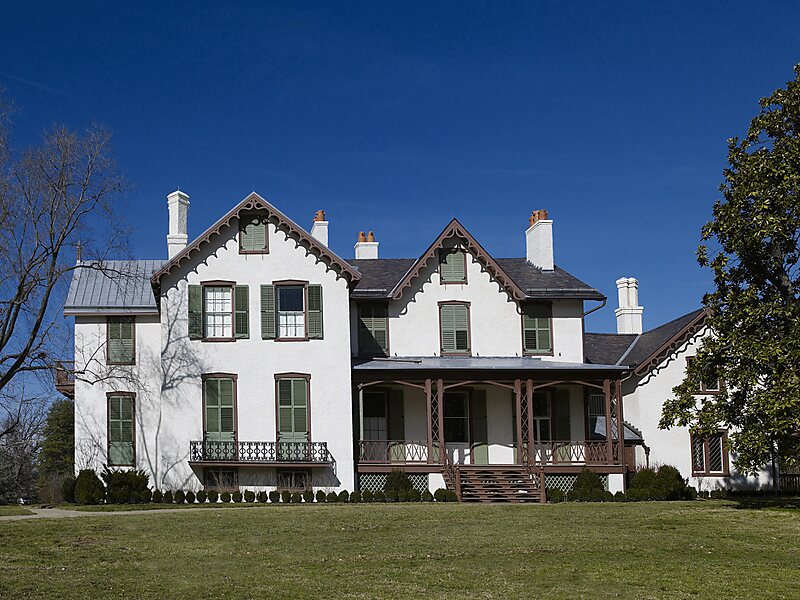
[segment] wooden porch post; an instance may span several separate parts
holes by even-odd
[[[611,425],[611,381],[608,379],[603,379],[603,386],[605,405],[605,428],[606,436],[607,458],[607,464],[613,464],[612,434]]]
[[[434,462],[433,459],[432,416],[431,379],[425,379],[425,392],[427,411],[427,450],[428,448],[427,461],[429,464]]]
[[[446,452],[445,443],[444,410],[444,385],[442,379],[438,379],[436,384],[437,404],[439,430],[440,452],[440,463],[445,465],[445,456]]]
[[[523,439],[522,418],[522,391],[521,387],[522,383],[520,379],[515,379],[514,384],[516,423],[515,422],[517,443],[516,454],[516,460],[518,464],[524,464],[523,456],[525,444]]]
[[[534,389],[534,384],[532,379],[526,380],[525,401],[527,406],[528,434],[527,444],[528,446],[528,464],[532,464],[534,456],[534,447],[535,429],[533,403]]]
[[[624,427],[624,423],[622,402],[621,383],[621,379],[615,379],[615,394],[616,412],[618,435],[618,457],[619,463],[623,468],[623,475],[624,473],[625,460]]]
[[[362,442],[364,439],[364,392],[363,387],[359,385],[358,397],[359,405],[359,442]]]

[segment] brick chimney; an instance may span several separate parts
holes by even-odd
[[[354,247],[356,259],[378,259],[378,243],[375,239],[374,234],[371,230],[366,236],[363,231],[359,233],[357,242]]]
[[[325,214],[323,210],[318,210],[315,215],[310,232],[313,237],[326,246],[328,246],[328,232],[329,222],[325,219]]]
[[[526,258],[529,263],[546,271],[554,271],[553,234],[553,221],[548,219],[547,210],[536,210],[531,213],[529,220],[530,227],[525,231],[526,245]]]
[[[615,311],[617,322],[617,332],[621,334],[641,334],[643,330],[642,317],[643,311],[643,307],[639,305],[638,294],[638,280],[632,277],[626,278],[622,277],[616,281],[618,292],[618,298],[619,306]]]
[[[185,248],[188,242],[188,218],[189,196],[179,190],[167,195],[169,215],[169,231],[167,236],[168,256],[171,259],[182,250]]]

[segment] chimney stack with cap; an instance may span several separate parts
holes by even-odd
[[[378,259],[378,243],[375,239],[374,233],[370,231],[367,236],[363,231],[358,234],[358,240],[354,247],[356,259]]]
[[[531,213],[529,220],[529,228],[525,231],[526,245],[526,258],[529,263],[546,271],[554,271],[553,232],[553,221],[548,219],[547,210],[536,210]]]
[[[318,210],[315,215],[310,232],[313,237],[326,246],[328,246],[328,240],[329,222],[325,219],[325,214],[323,210]]]

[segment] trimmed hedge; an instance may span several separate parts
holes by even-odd
[[[345,490],[342,491],[338,493],[338,501],[342,503],[346,503],[349,502],[349,493]]]
[[[169,490],[164,493],[163,498],[163,503],[172,504],[173,502],[173,496],[172,491]]]
[[[661,501],[666,500],[692,500],[696,498],[696,490],[690,488],[678,469],[669,465],[662,465],[656,470],[649,468],[639,470],[633,477],[627,498],[634,501],[651,500]]]
[[[284,503],[290,503],[291,501],[291,497],[292,493],[291,492],[287,490],[283,490],[280,494],[281,500]]]
[[[240,491],[236,490],[232,495],[232,499],[234,503],[241,503],[243,500],[243,495]]]
[[[208,491],[208,498],[209,502],[214,503],[218,501],[219,497],[219,493],[215,490],[214,491],[213,489]]]
[[[433,502],[434,498],[432,493],[428,490],[425,490],[421,495],[421,500],[424,502]]]
[[[201,489],[197,492],[196,497],[197,502],[201,503],[201,504],[205,503],[208,496],[206,492],[206,491]]]
[[[186,492],[185,498],[187,503],[190,504],[194,504],[196,499],[195,493],[191,490]]]
[[[275,490],[271,490],[268,495],[270,502],[275,503],[281,502],[280,501],[281,495],[279,491]]]
[[[350,493],[350,497],[349,501],[352,503],[361,503],[362,501],[362,497],[361,493],[357,491],[354,491]]]
[[[85,469],[80,471],[75,483],[74,496],[77,503],[82,504],[98,504],[102,503],[105,496],[105,488],[103,483],[93,470],[89,469]]]
[[[331,491],[326,496],[326,501],[330,503],[334,503],[338,502],[338,496],[335,492]]]
[[[374,493],[370,490],[366,490],[361,494],[362,498],[362,502],[369,503],[373,502],[374,498]]]
[[[267,503],[268,499],[268,495],[266,491],[259,491],[256,496],[258,502],[261,503]]]
[[[163,501],[163,493],[159,490],[158,489],[153,492],[152,501],[154,503],[162,503]]]
[[[251,490],[248,490],[244,492],[244,499],[246,503],[251,503],[255,502],[256,496],[255,492]]]
[[[309,489],[307,489],[302,492],[302,496],[305,503],[313,503],[314,501],[314,494],[313,490]]]
[[[321,503],[322,503],[326,502],[327,496],[326,498],[326,493],[322,490],[318,490],[315,495],[316,501],[316,502]]]
[[[379,503],[386,502],[386,496],[383,490],[378,490],[374,492],[374,501]]]
[[[184,503],[186,499],[186,495],[184,491],[183,490],[179,490],[174,493],[174,499],[176,504],[184,504]]]
[[[220,500],[224,503],[230,503],[231,501],[231,493],[228,491],[224,491],[220,496]]]

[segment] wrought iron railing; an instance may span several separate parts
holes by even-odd
[[[262,442],[240,441],[190,441],[190,461],[197,462],[230,462],[253,463],[311,463],[328,464],[333,462],[333,458],[328,450],[326,442]]]
[[[531,462],[535,465],[571,465],[575,464],[596,465],[619,464],[619,442],[611,443],[612,452],[609,460],[608,447],[606,441],[550,441],[548,442],[535,442],[531,450]]]
[[[363,463],[429,463],[429,455],[427,441],[391,440],[381,441],[359,441],[359,461]],[[434,458],[438,462],[438,453],[434,447]]]

